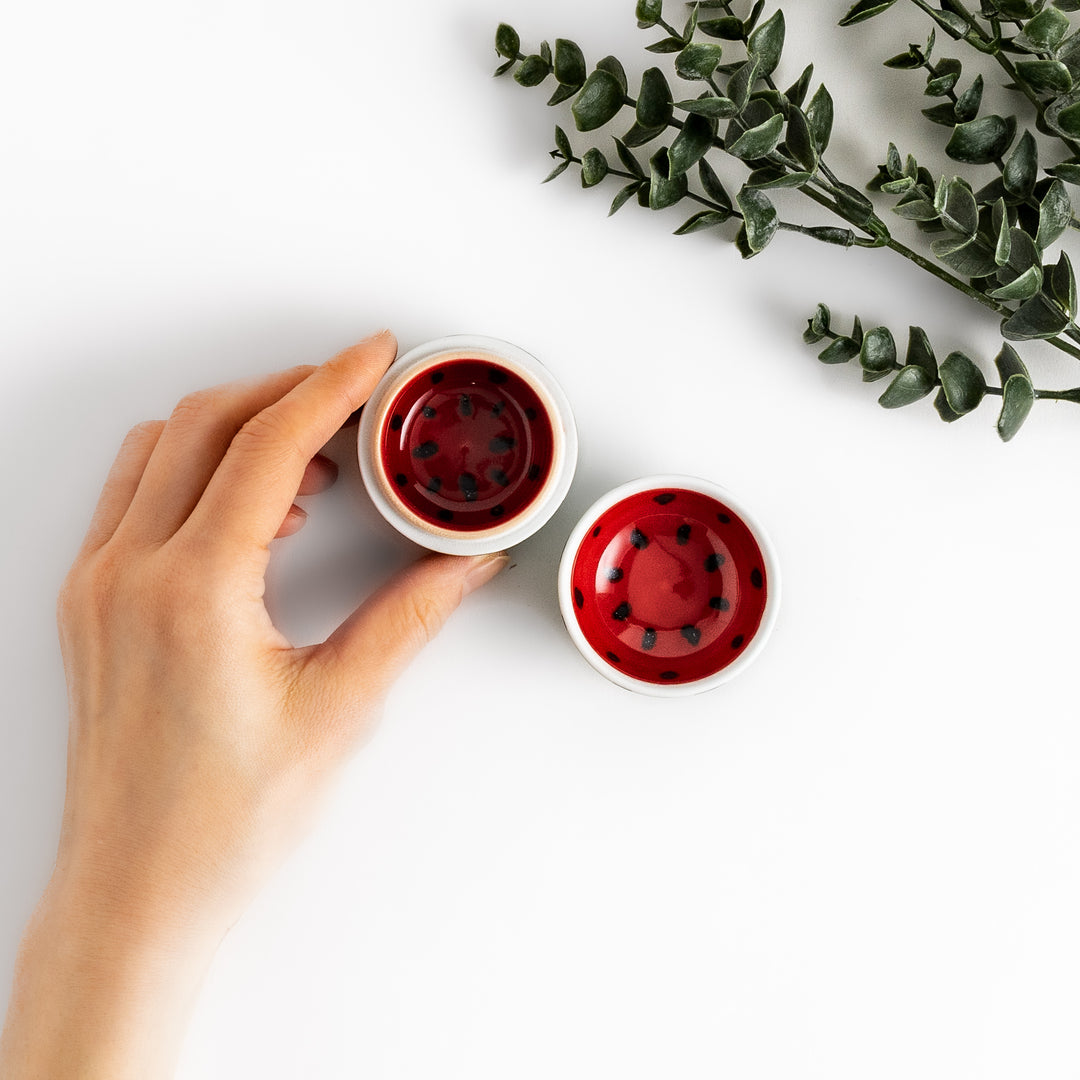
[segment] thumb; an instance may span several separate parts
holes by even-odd
[[[510,556],[503,552],[466,558],[440,554],[426,555],[396,575],[366,601],[310,656],[307,670],[321,681],[317,698],[332,700],[334,711],[343,716],[358,715],[368,703],[378,702],[415,655],[434,637],[465,596],[490,580],[508,564]]]

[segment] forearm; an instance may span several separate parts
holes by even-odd
[[[157,1080],[171,1076],[195,998],[220,938],[203,930],[180,930],[154,918],[138,916],[55,877],[27,928],[19,952],[12,997],[0,1047],[0,1075],[7,1080],[96,1080],[100,1077],[112,1080]]]

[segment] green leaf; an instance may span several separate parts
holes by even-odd
[[[788,124],[786,136],[787,148],[798,163],[811,173],[817,170],[818,158],[812,133],[806,115],[796,105],[790,105],[788,113]]]
[[[508,59],[516,60],[520,50],[520,38],[514,28],[507,24],[501,22],[496,30],[495,41],[495,47],[498,54]]]
[[[712,201],[729,210],[732,208],[732,201],[730,196],[710,164],[703,158],[698,164],[699,179],[706,194]]]
[[[1015,148],[1006,161],[1002,176],[1003,183],[1007,191],[1018,199],[1025,200],[1030,197],[1034,189],[1038,173],[1037,144],[1030,131],[1025,129]]]
[[[651,171],[648,204],[651,210],[659,210],[675,204],[687,194],[688,184],[685,173],[671,178],[667,147],[662,147],[650,160]]]
[[[572,106],[572,111],[578,131],[589,131],[601,127],[612,119],[620,110],[624,102],[623,90],[615,76],[604,70],[595,70],[586,80]]]
[[[1010,345],[1005,343],[995,362],[1001,379],[1003,392],[1002,408],[997,425],[999,436],[1006,442],[1013,438],[1029,414],[1035,399],[1035,392],[1027,369],[1020,357]]]
[[[890,409],[899,408],[913,403],[928,395],[935,387],[935,380],[922,366],[907,365],[900,370],[878,400],[882,407]]]
[[[583,188],[589,188],[601,182],[607,175],[609,167],[605,157],[601,151],[594,147],[586,151],[582,158],[581,167],[581,182]]]
[[[755,61],[748,60],[736,69],[729,80],[727,86],[727,97],[735,102],[740,111],[747,105],[751,89],[757,77],[757,66]]]
[[[1069,325],[1069,315],[1058,304],[1041,292],[1025,302],[1009,317],[1004,320],[1001,326],[1002,336],[1010,340],[1046,339],[1057,336]]]
[[[701,159],[711,147],[715,136],[715,122],[696,115],[689,115],[669,148],[669,161],[672,175],[683,174]]]
[[[1004,118],[997,115],[991,115],[957,125],[946,148],[947,155],[955,160],[970,164],[985,164],[994,161],[1003,155],[1011,144],[1015,135],[1016,123],[1015,117]]]
[[[556,178],[564,172],[568,167],[570,162],[566,160],[563,160],[554,168],[542,182],[542,183],[546,183]]]
[[[867,331],[862,342],[859,360],[867,382],[885,377],[895,368],[897,352],[893,336],[887,328],[879,326]]]
[[[557,80],[562,84],[576,88],[582,87],[586,79],[587,71],[585,59],[580,47],[573,41],[565,39],[556,39],[554,57],[554,72]]]
[[[834,116],[834,107],[832,97],[823,83],[812,97],[806,111],[806,116],[818,155],[824,154],[830,140]]]
[[[868,198],[856,189],[844,183],[835,185],[837,202],[845,219],[859,227],[867,224],[874,217],[874,210],[873,205]]]
[[[710,78],[721,58],[721,46],[706,42],[696,42],[685,46],[676,58],[675,63],[676,75],[685,80],[702,80]]]
[[[625,95],[628,89],[628,83],[624,67],[616,57],[612,56],[606,56],[596,63],[596,68],[602,70],[607,71],[614,76],[621,86]]]
[[[759,191],[745,187],[736,195],[736,202],[743,215],[747,245],[752,255],[756,254],[765,248],[772,239],[779,227],[779,219],[774,206],[767,196]]]
[[[675,102],[673,106],[692,114],[715,119],[728,119],[736,115],[739,110],[735,103],[726,97],[705,96],[695,99]]]
[[[524,59],[514,75],[515,80],[522,86],[531,87],[538,85],[544,81],[551,72],[551,66],[537,54],[531,54]]]
[[[662,0],[638,0],[636,7],[636,17],[639,28],[646,29],[656,24],[662,16]]]
[[[962,72],[962,65],[960,61],[953,58],[944,58],[936,66],[933,74],[928,75],[927,83],[924,92],[925,96],[942,97],[949,95],[957,83]]]
[[[783,10],[778,10],[749,36],[747,46],[748,55],[757,61],[762,76],[770,75],[778,66],[783,48],[786,28]]]
[[[1043,281],[1043,273],[1041,267],[1033,266],[1015,278],[1008,284],[988,292],[989,296],[996,299],[1009,300],[1027,300],[1036,295],[1042,287]]]
[[[1080,137],[1080,101],[1066,107],[1057,112],[1051,125],[1064,134],[1072,138]]]
[[[893,208],[893,212],[905,219],[923,222],[937,221],[939,214],[933,203],[928,200],[916,189],[901,198]]]
[[[924,55],[914,46],[910,46],[907,51],[896,55],[883,62],[883,66],[891,69],[902,70],[915,70],[923,66]]]
[[[783,93],[791,105],[801,107],[809,89],[809,85],[813,75],[814,65],[811,63],[806,66],[798,79]]]
[[[1058,95],[1069,92],[1073,84],[1072,75],[1064,64],[1056,60],[1017,61],[1016,69],[1019,76],[1026,84],[1036,91]]]
[[[959,419],[960,415],[954,412],[949,406],[943,389],[939,389],[934,401],[934,407],[943,421],[950,423]]]
[[[967,122],[973,120],[977,115],[981,105],[984,83],[982,75],[978,75],[970,87],[959,96],[954,108],[955,119],[959,122]]]
[[[497,67],[493,73],[495,77],[501,76],[511,69],[515,65],[516,61],[513,59],[509,59]]]
[[[1045,9],[1025,24],[1022,32],[1015,37],[1012,42],[1015,47],[1032,52],[1052,52],[1070,30],[1069,19],[1058,10],[1052,7]]]
[[[807,329],[803,335],[803,339],[806,344],[815,344],[824,338],[829,331],[831,320],[831,313],[828,307],[822,303],[818,303],[813,316],[808,321]]]
[[[1075,186],[1080,186],[1080,164],[1071,162],[1066,162],[1046,170],[1049,174]]]
[[[935,355],[925,330],[918,326],[910,326],[908,345],[905,358],[905,366],[913,366],[918,367],[925,371],[930,378],[932,382],[936,381],[938,368]]]
[[[957,123],[955,108],[951,101],[946,101],[933,107],[921,110],[923,115],[934,124],[951,128]]]
[[[851,337],[840,337],[833,341],[819,354],[818,359],[825,364],[840,364],[848,362],[860,354],[860,344]]]
[[[765,7],[765,0],[756,0],[756,1],[749,15],[743,24],[744,32],[744,36],[750,34],[756,25]]]
[[[983,277],[994,273],[997,269],[993,248],[977,234],[974,238],[957,237],[935,240],[931,245],[931,249],[938,258],[963,276],[971,278]]]
[[[743,39],[744,34],[742,21],[735,16],[726,16],[721,18],[698,22],[698,30],[707,36],[728,40],[739,41]]]
[[[839,22],[839,26],[849,26],[880,14],[892,6],[897,0],[859,0]]]
[[[762,190],[766,190],[802,187],[812,179],[812,174],[805,171],[785,172],[781,170],[759,169],[750,174],[746,181],[746,186]]]
[[[1071,203],[1064,183],[1055,177],[1039,205],[1039,222],[1036,243],[1041,250],[1045,250],[1065,231],[1072,219]]]
[[[695,2],[689,5],[691,9],[683,29],[681,36],[684,41],[688,43],[693,39],[698,23],[700,4]]]
[[[608,216],[610,216],[617,212],[629,199],[635,195],[642,186],[641,181],[635,181],[624,186],[616,195],[611,205]],[[647,188],[648,185],[643,185]]]
[[[984,376],[977,366],[963,353],[955,351],[948,355],[939,367],[939,376],[946,402],[951,410],[959,417],[971,411],[979,405],[986,393],[986,384]]]
[[[555,140],[556,146],[559,152],[564,158],[568,159],[573,156],[570,142],[565,132],[560,126],[555,125]]]
[[[671,119],[673,114],[672,94],[666,76],[658,67],[651,67],[643,73],[636,109],[636,119],[643,128],[665,127]]]
[[[975,198],[969,187],[958,177],[943,183],[941,190],[943,197],[935,200],[935,205],[938,209],[943,223],[951,230],[969,238],[975,236],[979,223],[979,214]]]
[[[1014,226],[1010,231],[1010,252],[1008,262],[1008,267],[1017,274],[1022,273],[1032,266],[1041,266],[1041,254],[1034,241],[1025,231]]]
[[[623,141],[619,139],[615,139],[616,149],[621,162],[634,176],[641,178],[645,178],[646,174],[636,157],[632,154]]]
[[[549,106],[557,105],[574,96],[578,88],[573,86],[559,83],[547,102]]]
[[[539,50],[539,54],[541,58],[550,70],[553,66],[553,60],[551,48],[547,41],[541,41]]]
[[[646,128],[636,121],[624,135],[622,140],[628,147],[638,147],[650,142],[666,131],[666,126],[652,127]]]
[[[784,125],[782,115],[776,114],[763,123],[744,132],[727,149],[728,153],[744,160],[753,160],[766,156],[774,150],[779,143]]]
[[[853,230],[831,226],[813,226],[804,228],[801,234],[824,243],[845,247],[852,247],[856,239]]]
[[[1062,251],[1056,264],[1050,274],[1051,288],[1056,299],[1071,317],[1075,318],[1078,312],[1076,279],[1071,262],[1067,253]]]
[[[1003,199],[999,199],[994,207],[993,214],[994,219],[997,223],[997,237],[994,257],[996,263],[1000,266],[1008,265],[1011,254],[1011,235],[1008,216]]]
[[[719,226],[728,220],[732,214],[725,212],[721,212],[713,210],[705,210],[695,214],[685,222],[675,231],[675,235],[683,235]]]

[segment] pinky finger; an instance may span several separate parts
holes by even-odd
[[[88,554],[102,547],[114,534],[132,501],[151,455],[165,426],[165,421],[147,421],[134,426],[125,438],[106,479],[80,553]]]

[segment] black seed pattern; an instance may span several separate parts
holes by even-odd
[[[675,671],[665,671],[660,674],[660,678],[666,681],[672,681],[678,678],[678,673]]]
[[[687,625],[682,627],[680,632],[682,636],[691,646],[695,647],[699,644],[701,637],[701,631],[695,626],[691,625]]]
[[[496,468],[491,468],[488,474],[489,478],[501,486],[505,487],[509,485],[510,481],[507,475],[502,469]]]
[[[751,571],[750,580],[753,587],[759,589],[763,587],[764,581],[762,572],[759,568],[755,568]]]
[[[619,582],[623,577],[623,573],[622,569],[616,567],[608,570],[606,575],[609,582]]]
[[[488,371],[488,376],[491,382],[498,385],[506,383],[508,378],[507,373],[499,369],[493,368]]]
[[[392,431],[399,431],[403,425],[403,417],[399,414],[395,414],[391,418],[390,427]]]
[[[473,406],[469,394],[461,394],[459,397],[459,410],[462,416],[467,418],[473,416]]]
[[[438,444],[432,440],[428,440],[416,447],[413,451],[413,456],[419,459],[428,459],[438,454],[439,450]]]
[[[436,410],[430,406],[423,406],[421,411],[422,415],[425,419],[432,419],[437,415]]]
[[[395,474],[395,481],[398,485],[402,487],[406,485],[408,481],[406,475],[402,473]]]
[[[631,607],[629,603],[624,600],[612,613],[612,618],[618,621],[625,621],[629,616],[631,612]]]
[[[674,493],[667,492],[669,493],[664,493],[654,496],[654,501],[661,505],[666,505],[672,502],[676,497]]]
[[[718,521],[723,524],[730,524],[731,520],[730,516],[725,513],[718,513],[717,516]]]
[[[688,543],[691,533],[691,526],[688,524],[683,524],[676,530],[676,541],[678,545],[683,546]]]
[[[595,538],[599,536],[601,532],[601,526],[597,525],[594,529],[592,533],[592,537]]]
[[[431,373],[431,381],[433,384],[437,384],[443,381],[444,376],[444,372],[440,371],[435,371]]]
[[[446,522],[453,521],[454,515],[452,511],[443,509],[439,511],[437,515],[440,520]]]
[[[430,478],[427,487],[428,492],[435,494],[439,492],[442,486],[442,479],[437,476]]]
[[[533,464],[528,471],[527,477],[531,481],[535,481],[539,479],[541,472],[540,466],[537,464]]]
[[[504,505],[500,504],[493,507],[490,511],[490,515],[494,518],[500,518],[505,512]]]
[[[645,651],[650,651],[655,647],[657,640],[657,635],[656,630],[652,628],[648,628],[643,633],[641,644],[641,649]]]
[[[621,660],[614,652],[608,651],[606,654],[607,658],[614,663],[621,664]]]
[[[463,473],[458,478],[458,488],[464,494],[466,501],[474,501],[477,497],[477,484],[476,477],[470,473]]]
[[[574,599],[576,606],[580,609],[584,607],[584,597],[582,591],[578,588],[575,587],[573,591]]]
[[[718,596],[714,596],[710,598],[709,603],[710,608],[721,611],[728,611],[730,607],[730,602],[725,598]]]
[[[637,550],[643,550],[649,545],[649,539],[636,527],[632,529],[630,536],[630,542]]]
[[[712,553],[705,559],[705,570],[710,573],[716,572],[722,566],[726,560],[724,555],[717,553]]]
[[[489,451],[498,454],[506,453],[515,446],[516,440],[510,436],[498,436],[489,441]]]
[[[506,401],[500,400],[491,408],[491,415],[494,417],[498,417],[504,410],[506,406]]]
[[[744,636],[740,634],[733,638],[730,646],[734,649],[738,649],[743,645],[744,641]]]
[[[537,412],[535,408],[530,406],[525,409],[525,415],[528,420],[533,421],[537,420]]]

